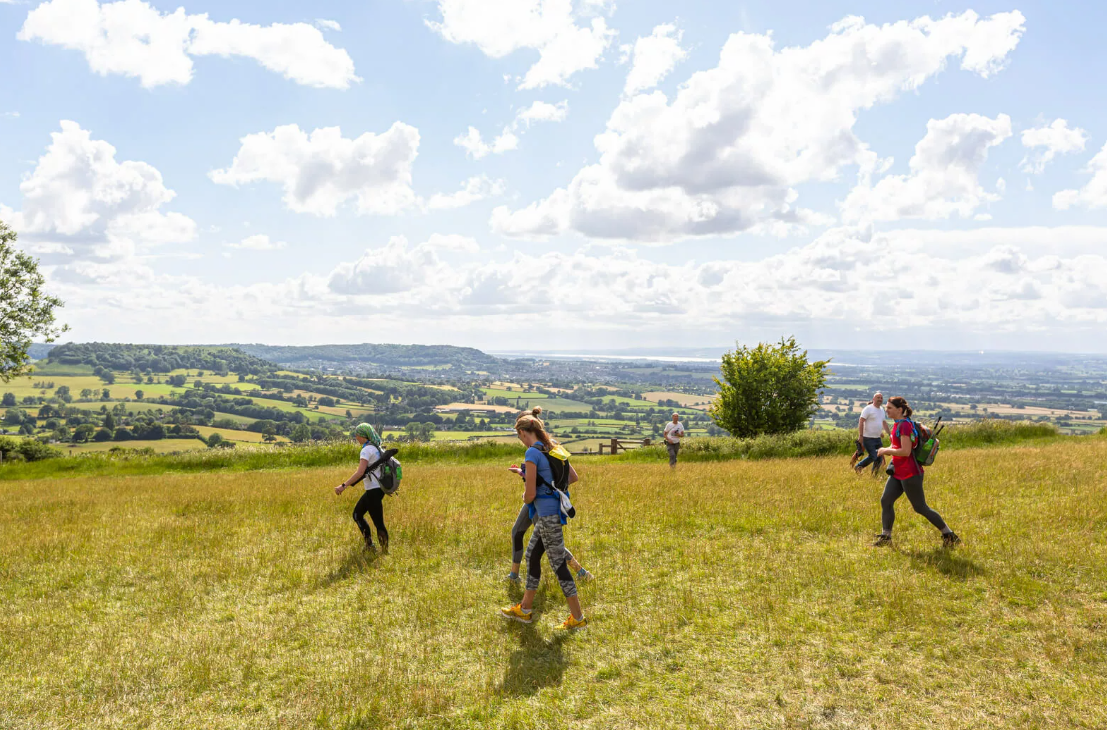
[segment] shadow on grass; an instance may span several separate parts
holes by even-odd
[[[924,551],[903,551],[917,568],[934,569],[948,577],[964,580],[985,575],[985,570],[971,560],[957,554],[955,550],[941,547],[937,547]]]
[[[530,696],[536,694],[542,688],[560,685],[568,662],[562,646],[567,636],[558,635],[549,640],[540,637],[534,625],[513,623],[508,628],[518,633],[519,646],[510,656],[500,689],[502,693],[514,696]]]
[[[351,576],[365,572],[378,558],[379,554],[374,551],[369,551],[362,545],[349,549],[344,559],[329,573],[318,581],[318,587],[328,587],[345,580]]]
[[[568,637],[561,633],[546,641],[537,633],[536,624],[541,621],[548,603],[545,584],[538,589],[532,609],[535,615],[535,624],[525,624],[504,620],[503,630],[517,637],[518,647],[510,656],[499,691],[511,696],[532,696],[542,688],[559,685],[568,663],[562,645]],[[522,592],[518,586],[508,593]]]

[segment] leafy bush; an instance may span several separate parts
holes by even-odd
[[[8,437],[0,437],[0,453],[3,457],[4,462],[23,460],[29,462],[39,461],[61,457],[64,453],[56,448],[33,439],[16,439]]]
[[[828,361],[808,361],[806,351],[801,351],[793,336],[775,345],[762,343],[752,348],[741,346],[722,355],[721,376],[714,379],[720,390],[709,411],[716,424],[737,438],[750,438],[765,434],[784,434],[802,430],[818,408],[818,393],[826,384]]]

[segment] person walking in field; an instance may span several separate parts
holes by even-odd
[[[892,469],[881,498],[882,514],[882,531],[874,543],[875,548],[891,543],[892,530],[895,519],[894,504],[902,494],[906,494],[914,510],[932,523],[942,533],[943,546],[950,547],[960,544],[961,540],[947,525],[941,516],[927,504],[923,489],[924,469],[915,458],[913,451],[917,437],[917,432],[911,418],[913,411],[905,399],[897,396],[890,399],[887,409],[888,415],[896,421],[891,433],[891,446],[879,448],[878,455],[892,457]]]
[[[868,454],[865,458],[854,466],[855,472],[860,475],[867,466],[872,465],[872,475],[877,476],[884,462],[883,458],[877,453],[883,446],[882,433],[892,433],[887,423],[887,415],[883,406],[883,394],[878,392],[873,395],[871,402],[863,408],[858,421],[858,438],[862,449]]]
[[[685,429],[683,425],[680,421],[680,417],[678,413],[672,413],[671,422],[667,423],[663,432],[665,443],[669,456],[669,463],[671,468],[675,469],[677,462],[677,458],[681,443],[681,440],[685,434]]]
[[[519,572],[524,553],[525,535],[534,523],[530,513],[530,505],[524,503],[521,507],[511,531],[513,556],[511,569],[507,577],[508,582],[521,583]],[[594,576],[580,564],[566,547],[565,551],[570,568],[575,571],[578,580],[591,580]],[[509,470],[525,478],[525,469],[513,463]],[[577,482],[577,475],[570,465],[569,484]],[[530,411],[530,415],[537,417],[542,413],[541,406],[537,406]],[[540,441],[535,447],[541,449],[543,446]]]
[[[533,604],[541,578],[541,560],[544,552],[552,569],[557,578],[572,614],[558,627],[565,630],[583,629],[589,624],[581,608],[574,579],[569,567],[569,557],[564,545],[562,526],[568,522],[562,510],[561,492],[554,487],[555,478],[549,455],[558,447],[546,431],[538,415],[542,410],[536,407],[531,413],[522,415],[517,419],[515,427],[518,437],[526,447],[524,467],[515,469],[524,479],[523,501],[534,524],[534,529],[526,552],[527,574],[524,594],[521,603],[499,609],[502,617],[528,624],[533,621]],[[568,482],[575,482],[577,478],[575,470],[566,461],[565,468],[569,469]]]
[[[352,518],[363,536],[367,550],[375,551],[371,532],[364,516],[368,513],[377,532],[377,536],[383,552],[388,553],[389,535],[384,523],[383,508],[384,493],[379,482],[376,468],[366,475],[366,470],[380,460],[382,455],[381,439],[369,423],[361,423],[354,429],[354,437],[361,447],[359,466],[352,476],[335,488],[336,495],[341,495],[346,488],[364,477],[364,492],[355,505]]]

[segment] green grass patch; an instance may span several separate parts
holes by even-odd
[[[62,480],[4,483],[0,517],[0,726],[18,728],[256,728],[375,729],[662,728],[1048,730],[1107,727],[1107,573],[1107,439],[1087,438],[1025,445],[1008,451],[957,449],[927,476],[927,499],[966,540],[957,551],[941,550],[937,531],[900,500],[893,546],[879,550],[868,547],[879,522],[880,481],[859,480],[826,458],[682,464],[674,476],[665,465],[586,460],[573,498],[580,513],[566,532],[568,546],[597,579],[578,588],[591,628],[566,638],[553,628],[568,612],[546,565],[531,627],[503,622],[495,611],[519,599],[519,589],[501,581],[510,560],[508,533],[519,505],[519,480],[497,464],[426,463],[405,471],[404,487],[384,504],[393,549],[388,556],[366,554],[349,516],[359,489],[336,498],[330,488],[352,471],[352,462],[301,470],[89,478],[78,486]]]

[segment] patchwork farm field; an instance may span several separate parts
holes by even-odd
[[[557,583],[543,578],[534,626],[504,623],[495,610],[519,598],[519,588],[503,583],[520,486],[501,464],[410,464],[400,494],[384,504],[393,544],[389,556],[366,555],[349,516],[357,494],[336,498],[331,489],[351,468],[9,481],[0,486],[0,727],[5,728],[874,728],[1103,728],[1107,714],[1107,438],[1089,437],[1036,446],[950,451],[928,474],[927,497],[966,541],[955,551],[942,550],[936,532],[901,499],[893,548],[868,547],[879,523],[880,482],[852,475],[840,458],[688,463],[672,474],[665,464],[578,460],[583,483],[573,492],[580,515],[567,531],[567,544],[597,578],[580,589],[590,629],[563,637],[552,628],[567,614]]]

